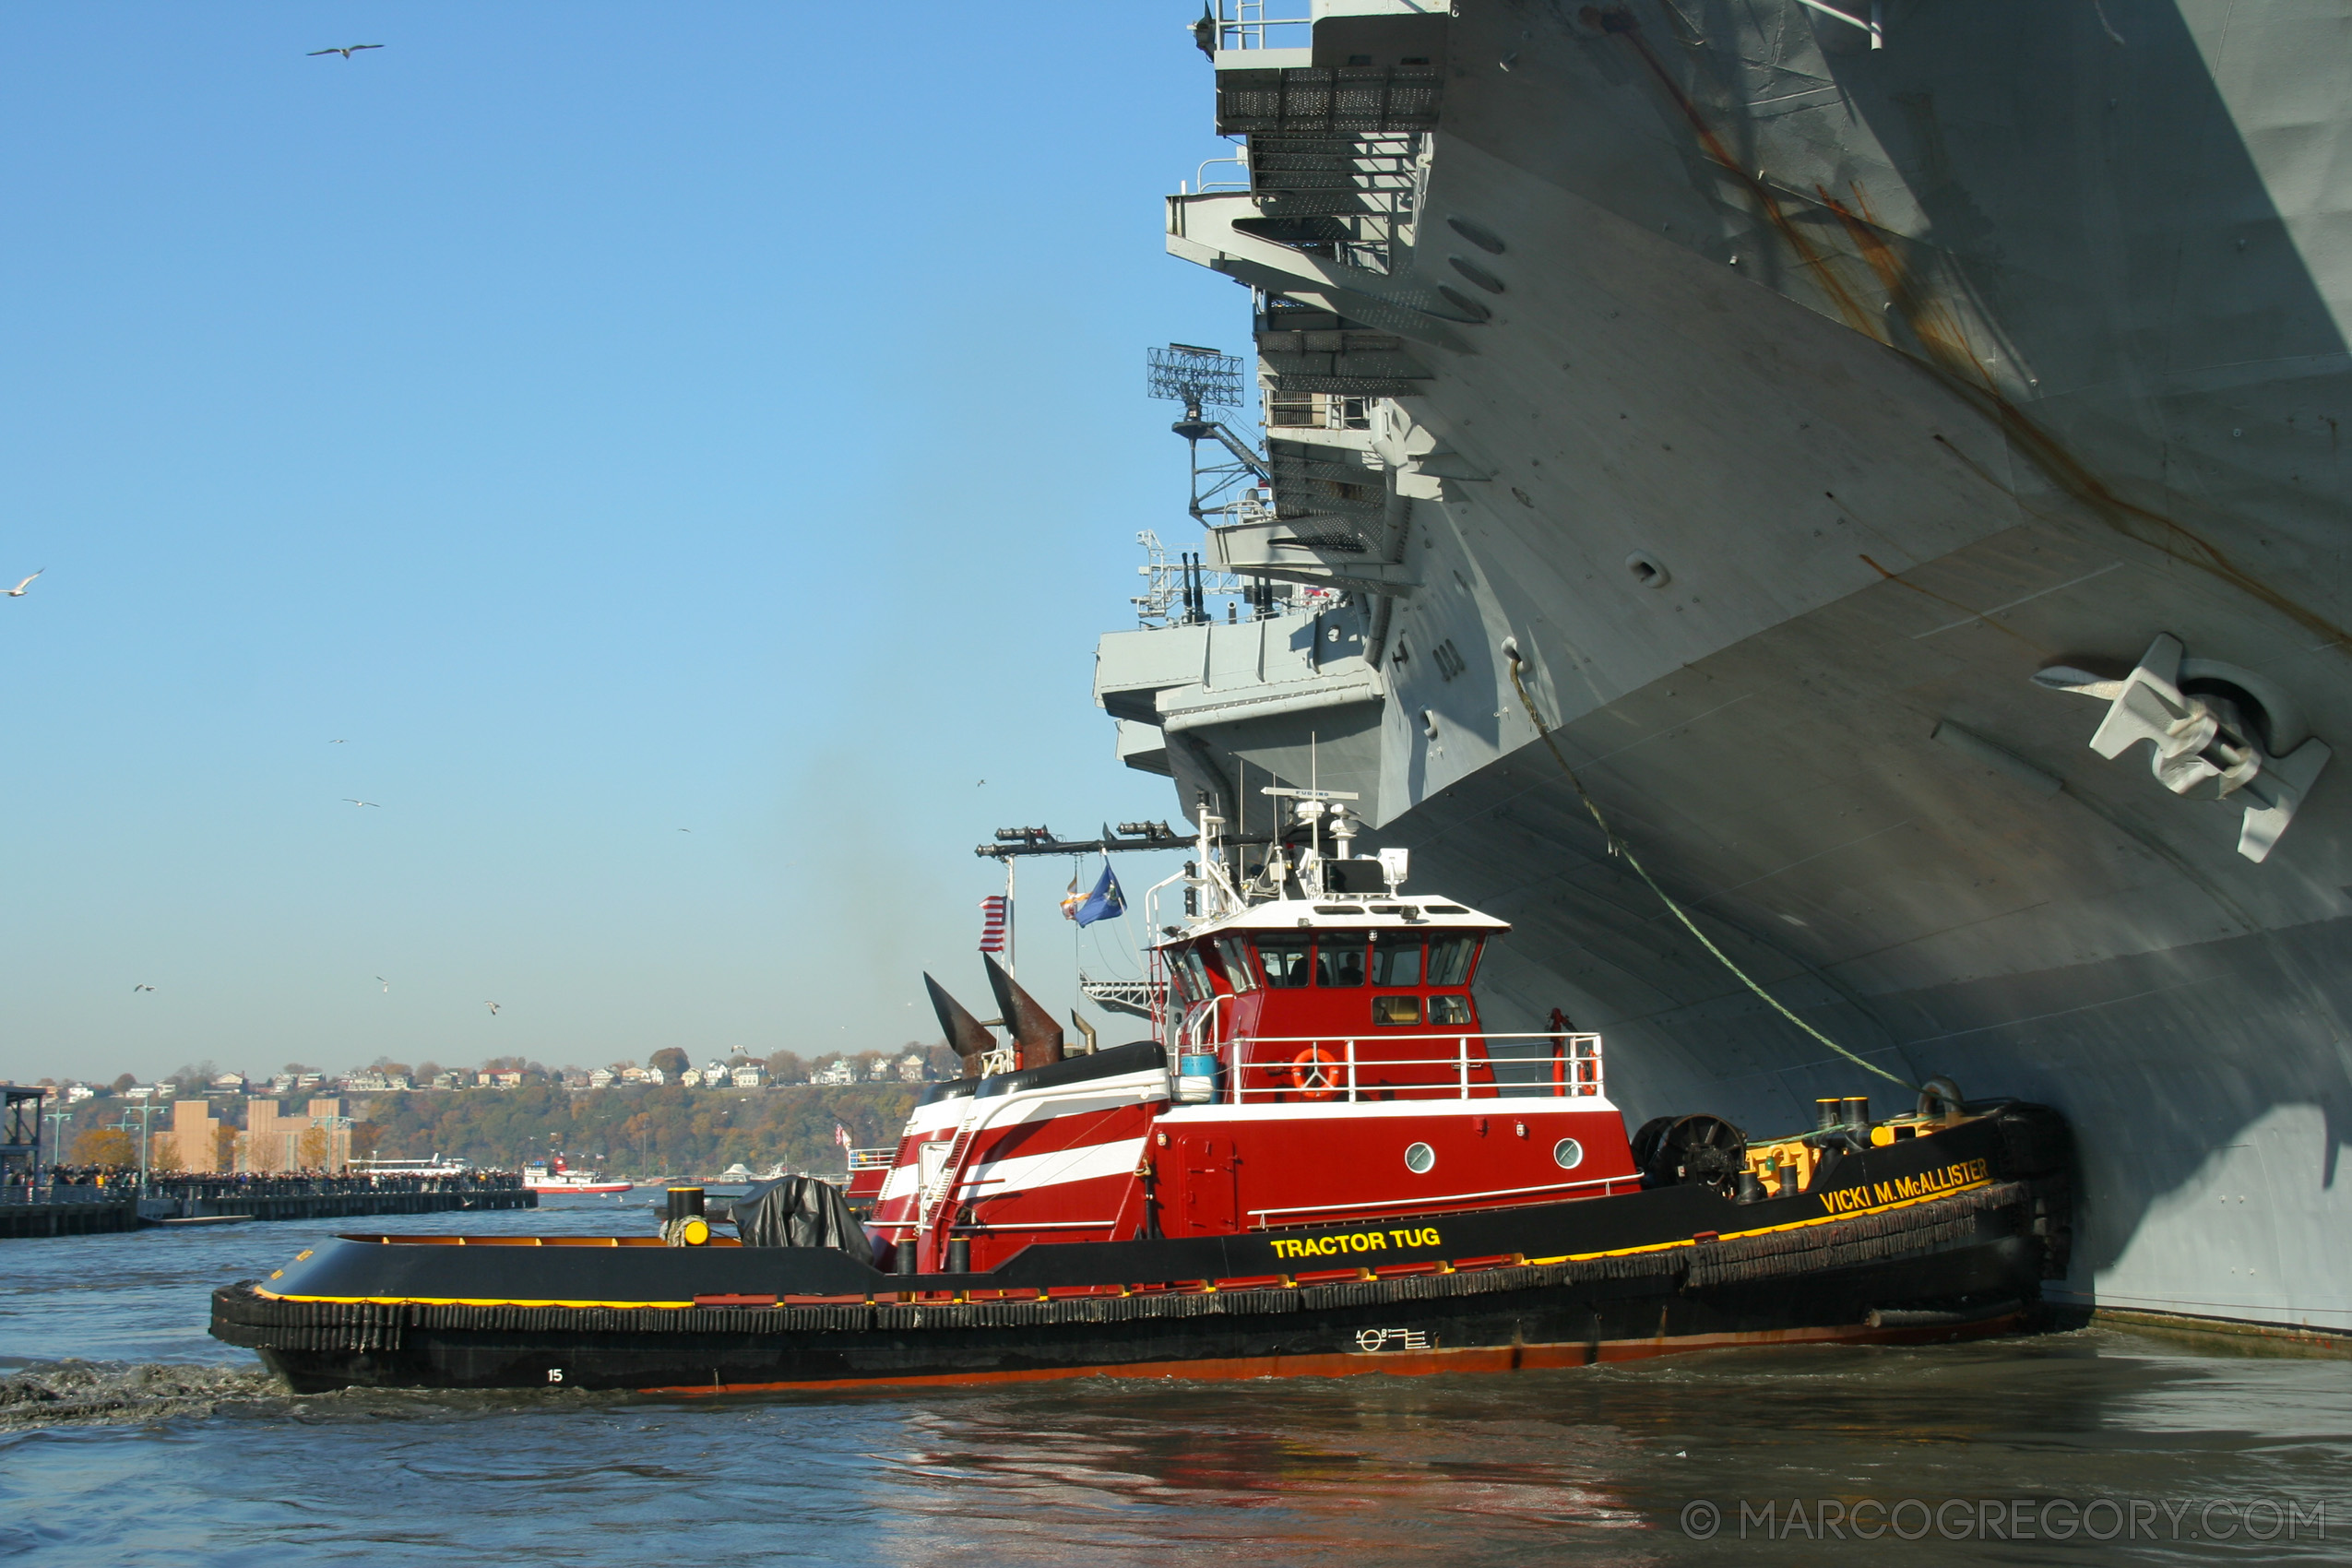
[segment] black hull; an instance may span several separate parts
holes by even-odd
[[[1981,1123],[1851,1158],[1828,1190],[1742,1205],[1689,1187],[1518,1209],[1377,1222],[1385,1237],[1446,1236],[1443,1257],[1413,1258],[1411,1246],[1349,1250],[1327,1244],[1348,1231],[1032,1248],[992,1275],[891,1277],[816,1250],[433,1246],[346,1242],[273,1294],[244,1283],[215,1293],[212,1333],[254,1349],[299,1393],[355,1386],[469,1388],[576,1387],[684,1392],[1037,1380],[1090,1375],[1206,1378],[1495,1370],[1571,1365],[1729,1345],[1928,1338],[2005,1331],[2034,1321],[2042,1279],[2062,1273],[2068,1221],[2061,1126],[2037,1108],[2019,1108]],[[607,1304],[525,1304],[510,1288],[559,1272],[568,1293],[598,1285]],[[732,1289],[755,1304],[630,1304],[624,1273],[640,1293]],[[792,1273],[834,1299],[790,1302]],[[1261,1266],[1276,1254],[1307,1261],[1289,1275]]]

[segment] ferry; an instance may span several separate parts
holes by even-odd
[[[269,1277],[216,1291],[210,1332],[253,1349],[298,1393],[353,1386],[623,1388],[683,1394],[1104,1377],[1216,1378],[1557,1368],[1716,1347],[1921,1341],[2033,1326],[2042,1282],[2063,1274],[2071,1229],[2068,1126],[2041,1105],[1966,1099],[1942,1078],[1885,1116],[1860,1095],[1820,1100],[1815,1126],[1760,1139],[1707,1112],[1659,1117],[1632,1130],[1610,1096],[1602,1039],[1564,1026],[1533,1036],[1481,1027],[1479,975],[1509,927],[1457,900],[1405,892],[1406,856],[1354,857],[1345,802],[1295,790],[1281,843],[1229,847],[1204,809],[1195,861],[1145,898],[1159,987],[1150,1039],[1070,1053],[1051,1014],[989,959],[1004,1040],[933,983],[933,1004],[966,1070],[911,1111],[862,1225],[839,1189],[803,1176],[766,1184],[731,1206],[739,1237],[718,1235],[700,1187],[671,1188],[658,1236],[344,1235],[306,1250]],[[1161,916],[1181,881],[1186,914]]]
[[[524,1166],[524,1184],[527,1190],[544,1195],[569,1194],[611,1194],[631,1191],[632,1183],[626,1180],[606,1179],[592,1171],[574,1170],[568,1166],[563,1157],[557,1156],[551,1161],[532,1161]]]

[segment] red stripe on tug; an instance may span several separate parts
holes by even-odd
[[[1154,979],[1165,1001],[1134,1055],[1039,1063],[1027,1039],[1011,1047],[967,1058],[967,1077],[935,1090],[911,1115],[874,1200],[871,1222],[922,1272],[987,1271],[1029,1245],[1220,1235],[1604,1196],[1640,1186],[1622,1117],[1605,1096],[1599,1038],[1568,1031],[1503,1034],[1483,1028],[1475,988],[1484,946],[1509,927],[1443,897],[1402,894],[1403,855],[1360,861],[1345,853],[1353,828],[1338,792],[1289,791],[1307,842],[1229,863],[1215,837],[1219,819],[1206,815],[1183,923],[1162,928],[1146,895],[1146,919],[1172,934],[1153,947]],[[1323,852],[1328,830],[1340,853]]]

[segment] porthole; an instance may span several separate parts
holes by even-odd
[[[1431,1170],[1435,1162],[1434,1153],[1431,1146],[1422,1142],[1415,1142],[1407,1147],[1404,1158],[1408,1170],[1416,1174],[1425,1173]]]
[[[1564,1170],[1573,1170],[1581,1164],[1584,1152],[1578,1141],[1573,1138],[1563,1138],[1555,1144],[1552,1153],[1556,1165]]]
[[[1626,557],[1625,566],[1639,586],[1651,588],[1661,588],[1670,581],[1670,574],[1663,564],[1645,552],[1636,552]]]
[[[1460,217],[1448,217],[1447,223],[1453,231],[1489,254],[1502,255],[1506,247],[1503,241],[1483,226]]]
[[[1476,324],[1487,322],[1493,314],[1489,307],[1448,286],[1439,285],[1434,291],[1447,309],[1426,311],[1442,318]]]
[[[1449,265],[1461,276],[1486,291],[1499,295],[1505,291],[1505,286],[1501,279],[1491,272],[1462,257],[1448,257]]]

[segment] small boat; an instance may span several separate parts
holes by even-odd
[[[965,1075],[932,1088],[909,1116],[891,1156],[854,1170],[873,1206],[862,1226],[841,1191],[803,1176],[762,1184],[731,1206],[737,1237],[717,1235],[699,1187],[670,1189],[659,1236],[347,1235],[316,1246],[269,1277],[215,1292],[211,1333],[255,1350],[294,1388],[583,1386],[693,1393],[1110,1376],[1215,1378],[1556,1368],[1716,1347],[1927,1340],[2013,1331],[2035,1324],[2041,1280],[2062,1275],[2070,1230],[2068,1127],[2053,1110],[2012,1099],[1970,1101],[1940,1078],[1891,1116],[1858,1095],[1817,1101],[1814,1126],[1760,1140],[1705,1112],[1656,1117],[1633,1131],[1608,1095],[1601,1037],[1565,1026],[1528,1034],[1483,1027],[1479,974],[1507,925],[1445,897],[1404,893],[1404,857],[1328,855],[1301,801],[1306,840],[1229,861],[1207,815],[1180,919],[1147,909],[1158,995],[1150,1039],[1069,1054],[1051,1014],[989,960],[1004,1042],[932,981],[932,1000]]]
[[[524,1166],[524,1184],[527,1190],[544,1195],[566,1194],[605,1194],[627,1193],[633,1184],[625,1180],[605,1179],[591,1171],[573,1170],[559,1155],[551,1161],[532,1161]]]

